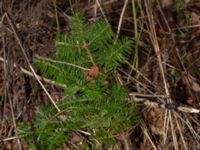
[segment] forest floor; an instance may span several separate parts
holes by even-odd
[[[116,34],[120,37],[126,35],[135,41],[135,49],[132,55],[135,59],[130,58],[130,64],[124,64],[119,70],[119,74],[123,75],[131,69],[130,75],[131,80],[126,85],[129,92],[129,96],[137,102],[140,110],[141,118],[138,126],[134,127],[129,134],[129,139],[131,142],[129,149],[191,149],[196,150],[200,149],[200,86],[200,2],[191,0],[185,2],[181,1],[174,3],[170,0],[164,0],[160,3],[156,2],[143,1],[137,0],[133,6],[133,1],[105,0],[100,3],[100,0],[93,2],[89,0],[58,0],[60,1],[38,0],[31,1],[23,0],[0,0],[0,7],[0,98],[0,118],[1,122],[0,127],[0,149],[7,150],[28,149],[28,145],[23,139],[18,137],[16,131],[20,122],[30,122],[34,124],[35,113],[37,106],[44,104],[52,105],[50,99],[35,78],[30,66],[33,65],[32,61],[36,55],[47,57],[52,55],[56,52],[55,37],[57,32],[66,33],[70,31],[68,16],[72,16],[74,12],[81,11],[86,15],[88,22],[92,22],[101,17],[108,22]],[[60,100],[63,96],[63,91],[61,87],[42,81],[45,87],[53,99]],[[34,66],[32,69],[42,76]],[[59,149],[70,149],[67,145]],[[120,148],[128,149],[126,145]]]

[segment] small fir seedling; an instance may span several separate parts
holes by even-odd
[[[40,148],[45,149],[54,149],[60,146],[65,142],[69,140],[72,133],[80,133],[84,138],[82,148],[91,147],[96,148],[109,146],[112,143],[116,142],[116,137],[136,125],[138,119],[137,108],[135,104],[126,103],[127,93],[125,88],[119,85],[114,76],[114,72],[128,57],[133,47],[132,41],[125,37],[113,44],[114,33],[109,25],[105,21],[101,20],[92,24],[86,23],[86,19],[83,14],[77,12],[70,20],[71,33],[64,35],[59,33],[56,39],[57,53],[50,59],[35,59],[35,64],[41,73],[46,77],[58,83],[64,84],[67,86],[64,91],[66,98],[58,103],[59,108],[63,111],[57,115],[55,108],[48,106],[44,106],[39,108],[36,113],[36,118],[34,123],[34,127],[36,131],[37,138]],[[29,130],[27,126],[21,126],[20,133],[27,139],[29,143],[32,143],[29,132],[21,132],[25,130]]]

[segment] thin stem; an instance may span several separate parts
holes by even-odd
[[[40,60],[46,61],[54,63],[62,64],[70,66],[77,68],[78,68],[85,71],[89,71],[90,69],[82,67],[78,65],[67,62],[60,61],[47,58],[36,55],[35,58],[39,59]]]
[[[95,65],[94,59],[93,59],[92,55],[87,46],[85,46],[85,49],[92,63]],[[86,43],[83,44],[88,45]]]
[[[57,27],[57,32],[60,32],[60,25],[58,17],[57,6],[57,0],[54,0],[54,6],[55,16]]]

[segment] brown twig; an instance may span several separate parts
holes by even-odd
[[[173,110],[188,113],[198,113],[196,114],[200,113],[200,109],[195,108],[187,106],[177,105],[170,103],[161,103],[153,101],[148,99],[148,97],[138,97],[131,94],[133,93],[130,93],[129,96],[131,96],[131,99],[136,102],[138,102],[151,107],[156,108],[162,108],[168,110]]]
[[[8,100],[10,107],[10,109],[11,113],[13,126],[14,128],[15,136],[17,136],[17,142],[19,149],[20,150],[22,150],[21,142],[20,141],[17,134],[17,127],[15,117],[13,106],[12,99],[10,91],[10,83],[9,72],[8,67],[9,69],[9,63],[4,62],[4,70],[5,86],[5,99],[9,99]],[[5,59],[7,56],[7,54],[5,44],[5,38],[3,34],[2,38],[3,48],[2,47],[3,51],[4,57]],[[4,16],[2,17],[2,21],[3,23]]]
[[[128,3],[128,0],[125,0],[124,5],[122,9],[122,11],[120,15],[119,23],[118,24],[117,32],[114,42],[115,44],[118,39],[121,28],[122,23],[124,14]]]
[[[68,87],[64,84],[61,84],[51,80],[38,75],[37,74],[38,78],[42,81],[46,81],[44,82],[60,87],[65,88]],[[23,73],[32,77],[34,77],[34,74],[26,69],[22,67],[20,67],[20,69]],[[3,58],[1,57],[0,57],[0,61],[3,62],[7,61]],[[13,64],[13,67],[17,67],[16,64]]]
[[[32,66],[28,57],[23,46],[19,37],[15,26],[11,19],[7,13],[4,14],[8,21],[11,27],[15,37],[20,47],[25,59],[26,60],[31,71],[38,82],[47,95],[54,106],[57,110],[59,112],[61,111],[53,99],[49,93],[46,89],[42,82],[41,82]]]

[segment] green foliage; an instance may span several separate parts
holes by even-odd
[[[123,63],[130,52],[133,44],[132,41],[125,37],[121,40],[118,40],[114,45],[112,40],[114,36],[114,33],[109,25],[106,24],[106,22],[101,20],[96,23],[92,24],[86,24],[84,16],[81,14],[77,14],[71,18],[71,26],[72,30],[70,34],[66,35],[58,34],[56,39],[57,45],[58,50],[54,59],[61,61],[65,61],[69,63],[75,64],[82,67],[88,68],[92,67],[94,63],[98,65],[102,73],[106,74],[110,71],[115,69],[120,66],[121,63]],[[44,74],[47,77],[52,79],[60,83],[68,84],[76,82],[77,83],[85,83],[83,71],[72,66],[68,66],[63,64],[52,63],[39,60],[34,60],[37,62],[36,64]]]
[[[40,107],[37,111],[36,119],[34,125],[40,146],[44,149],[54,149],[69,139],[69,134],[81,130],[89,132],[91,134],[84,142],[90,141],[90,146],[96,147],[96,142],[100,143],[100,145],[108,145],[114,142],[116,136],[135,126],[138,119],[137,108],[135,104],[128,104],[126,101],[127,94],[125,89],[118,84],[113,76],[113,71],[125,61],[132,48],[133,43],[129,39],[125,37],[114,44],[112,40],[114,36],[114,34],[110,26],[103,21],[99,21],[92,24],[87,23],[85,18],[82,14],[78,13],[71,17],[71,32],[67,35],[58,34],[56,41],[58,50],[53,59],[59,61],[68,62],[69,65],[52,61],[37,59],[35,60],[35,64],[45,77],[47,77],[59,83],[68,85],[64,92],[66,96],[66,99],[58,103],[60,109],[66,113],[60,114],[56,114],[56,110],[49,106]],[[80,68],[91,68],[94,64],[98,66],[100,71],[97,77],[89,76],[85,75],[85,70]],[[21,132],[26,138],[30,136],[29,132],[25,133]]]
[[[175,3],[175,9],[177,13],[181,13],[182,10],[186,8],[187,4],[186,0],[176,0]]]

